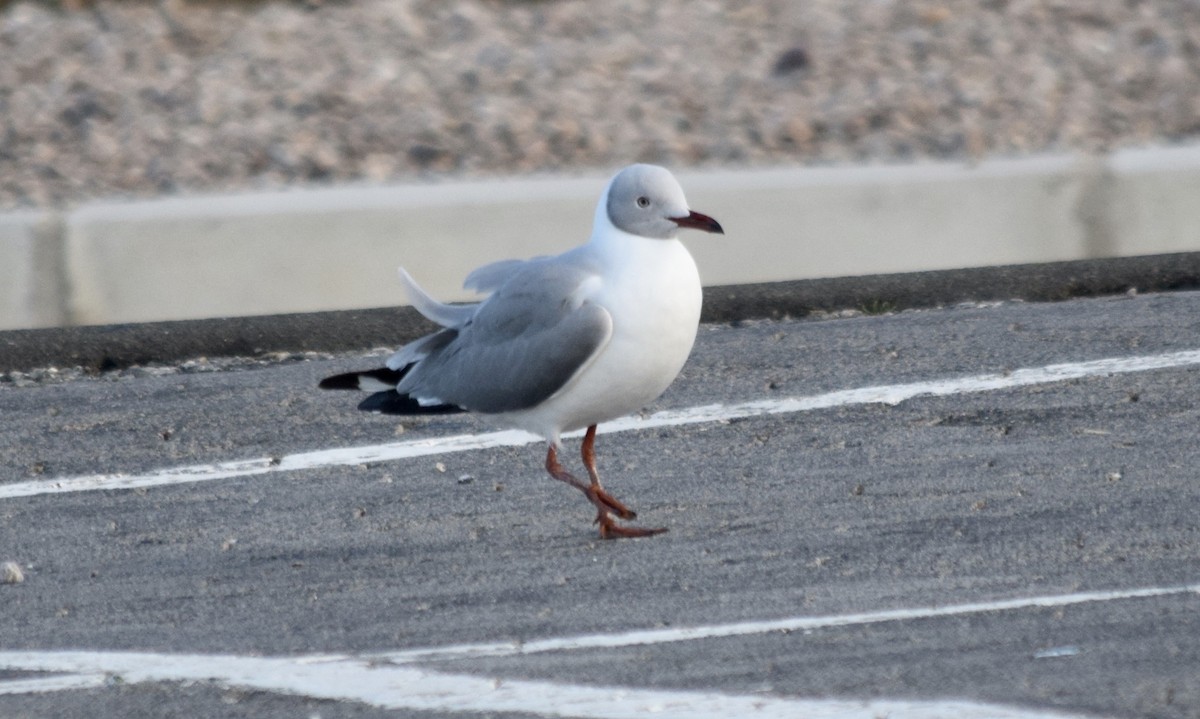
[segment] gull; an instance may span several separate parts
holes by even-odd
[[[636,163],[621,170],[609,181],[597,205],[590,241],[559,255],[522,260],[504,260],[481,267],[468,274],[463,287],[489,296],[476,304],[443,304],[430,296],[401,268],[399,274],[415,308],[442,329],[399,348],[382,368],[336,375],[320,381],[320,388],[365,390],[373,393],[357,406],[361,410],[403,415],[469,411],[505,427],[523,430],[544,438],[548,444],[545,467],[550,476],[581,491],[596,509],[601,538],[642,537],[667,531],[620,524],[615,519],[630,520],[637,514],[603,489],[596,467],[594,447],[597,424],[636,412],[662,394],[679,373],[691,351],[698,328],[702,293],[696,264],[676,235],[682,227],[723,234],[719,222],[689,208],[680,185],[665,167]],[[583,482],[558,462],[562,434],[586,428],[580,453],[589,481]]]

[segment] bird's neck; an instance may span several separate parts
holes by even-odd
[[[639,264],[653,264],[656,257],[666,257],[678,252],[681,245],[676,238],[663,239],[649,238],[632,234],[619,229],[605,219],[603,223],[598,221],[594,227],[589,246],[597,259],[607,266],[614,267],[626,267]]]

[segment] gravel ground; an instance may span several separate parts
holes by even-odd
[[[86,0],[58,3],[0,1],[0,208],[62,205],[97,197],[152,195],[349,181],[375,182],[606,168],[642,159],[676,167],[903,161],[1072,150],[1098,153],[1116,147],[1180,141],[1200,134],[1200,3],[1196,0],[930,0],[625,0],[354,0],[346,2],[282,2]]]

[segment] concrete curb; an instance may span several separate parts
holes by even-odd
[[[794,281],[706,288],[703,322],[728,322],[758,318],[775,318],[844,309],[893,310],[939,306],[967,301],[1006,300],[1054,301],[1077,297],[1117,294],[1135,289],[1141,292],[1200,289],[1200,252],[1160,255]],[[23,371],[41,367],[81,367],[94,372],[150,363],[167,363],[203,356],[255,356],[270,353],[364,350],[379,347],[393,348],[434,328],[409,307],[134,324],[0,331],[0,372]]]
[[[0,329],[267,315],[377,307],[403,301],[394,268],[402,263],[432,295],[446,300],[469,299],[460,282],[469,271],[490,260],[555,253],[585,241],[596,198],[608,173],[579,177],[539,177],[390,186],[339,187],[204,197],[179,197],[139,202],[92,202],[58,213],[0,214]],[[1124,150],[1098,157],[1064,155],[898,166],[716,170],[677,172],[693,206],[720,219],[728,234],[723,238],[684,236],[708,286],[856,275],[884,274],[1195,251],[1200,245],[1200,146]]]

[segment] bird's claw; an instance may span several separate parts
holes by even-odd
[[[611,518],[605,515],[596,519],[600,526],[599,531],[601,539],[635,538],[652,536],[666,532],[667,528],[648,528],[617,525]]]
[[[627,520],[631,520],[637,518],[637,513],[610,495],[601,488],[592,486],[586,492],[587,496],[598,508],[599,514],[603,515],[607,512],[611,512],[622,519]]]

